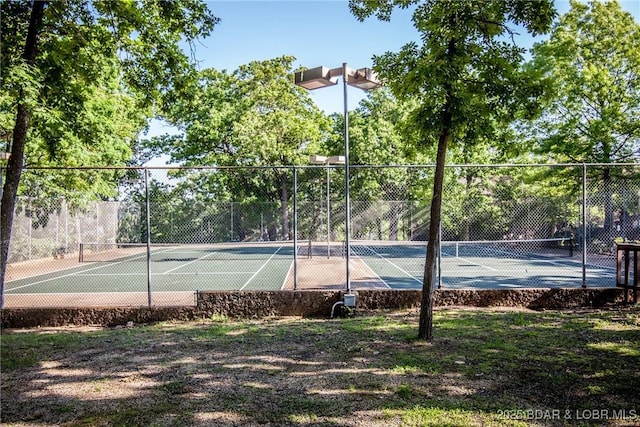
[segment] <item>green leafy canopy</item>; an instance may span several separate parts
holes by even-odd
[[[598,162],[616,162],[635,161],[639,153],[638,148],[640,141],[640,26],[628,12],[623,11],[618,1],[582,3],[572,0],[570,11],[561,17],[548,40],[533,47],[534,58],[530,66],[538,69],[555,83],[541,118],[533,122],[527,129],[538,141],[538,150],[542,153],[549,153],[559,161]]]

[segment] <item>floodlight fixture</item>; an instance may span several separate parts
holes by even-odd
[[[312,90],[335,85],[338,83],[338,79],[341,73],[336,72],[338,69],[331,70],[323,66],[301,71],[295,73],[295,84],[308,90]]]
[[[327,158],[327,163],[331,165],[344,164],[346,163],[345,158],[344,156],[331,156]]]
[[[313,155],[309,157],[309,162],[312,164],[326,164],[327,162],[328,157],[324,156],[317,155]]]
[[[382,86],[378,78],[377,73],[369,68],[361,68],[352,73],[347,76],[347,84],[358,88],[364,90],[370,90]]]
[[[316,165],[341,165],[345,164],[345,157],[336,155],[327,157],[328,156],[316,155],[312,155],[308,158],[310,163]]]

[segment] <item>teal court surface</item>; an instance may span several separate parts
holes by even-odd
[[[9,266],[5,288],[5,307],[115,305],[193,305],[196,291],[269,291],[294,288],[294,276],[298,279],[296,289],[344,289],[346,285],[345,244],[338,242],[288,242],[272,242],[230,243],[206,245],[153,245],[129,244],[81,244],[79,251],[62,259],[23,263]],[[441,249],[439,282],[444,289],[481,289],[579,287],[583,284],[583,266],[581,254],[573,253],[554,242],[520,243],[504,242],[443,242]],[[352,288],[421,289],[426,250],[426,242],[354,241],[350,244],[350,275]],[[584,276],[588,287],[615,287],[615,269],[613,257],[591,258],[584,268]]]
[[[536,241],[442,242],[438,280],[440,287],[447,289],[499,289],[581,287],[583,283],[583,266],[581,254],[556,245],[562,240],[549,239]],[[352,247],[352,252],[378,274],[381,280],[393,289],[410,289],[421,288],[426,250],[424,242],[367,242],[363,244],[356,241]],[[615,287],[615,261],[613,256],[603,257],[593,257],[585,264],[584,275],[588,287]]]

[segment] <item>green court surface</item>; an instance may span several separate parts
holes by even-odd
[[[583,271],[581,255],[558,245],[562,240],[548,239],[539,241],[453,242],[443,242],[441,249],[439,284],[446,289],[496,289],[581,287],[583,283]],[[424,242],[356,242],[351,247],[352,253],[378,274],[379,278],[390,288],[399,289],[410,289],[421,288],[426,254],[426,246]],[[594,287],[608,287],[615,286],[615,269],[613,257],[593,259],[587,264],[584,272],[587,286]]]
[[[108,244],[86,244],[81,247],[79,260],[65,264],[65,268],[41,274],[34,268],[29,276],[7,281],[5,294],[9,303],[19,295],[23,305],[28,304],[29,298],[40,299],[39,306],[67,295],[84,295],[90,297],[138,294],[186,293],[187,297],[180,300],[193,302],[193,294],[197,291],[269,291],[292,288],[294,261],[312,258],[317,265],[330,258],[332,263],[327,262],[327,268],[335,269],[336,261],[344,260],[345,247],[339,242],[329,249],[326,244],[303,241],[296,246],[291,242],[265,242],[220,244],[204,246],[192,245],[154,245],[148,255],[146,245]],[[484,242],[480,244],[453,244],[442,242],[439,282],[444,289],[474,289],[580,287],[583,283],[583,270],[580,256],[569,252],[566,248],[538,245],[525,247],[505,242],[496,247]],[[350,253],[354,271],[366,265],[368,278],[367,287],[399,289],[422,289],[426,246],[424,242],[393,242],[353,241]],[[615,286],[615,269],[610,258],[602,262],[589,264],[585,270],[587,285],[591,287]],[[324,274],[319,274],[312,288],[322,288]],[[359,283],[354,280],[352,288],[357,289]],[[298,270],[306,267],[302,261],[298,266]]]
[[[6,282],[6,295],[29,294],[34,295],[81,294],[145,293],[150,289],[152,293],[171,292],[194,292],[198,290],[278,290],[284,286],[293,264],[293,245],[282,243],[265,246],[214,246],[210,247],[164,246],[154,247],[147,263],[146,247],[140,245],[106,248],[99,248],[93,251],[86,248],[80,256],[82,263],[74,262],[71,267],[52,272]]]

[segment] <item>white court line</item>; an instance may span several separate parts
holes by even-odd
[[[255,272],[253,271],[231,271],[227,272],[187,272],[171,273],[171,275],[181,275],[185,276],[192,275],[224,275],[247,274],[251,274]],[[168,273],[155,273],[151,276],[155,275],[162,276],[162,275],[166,275]]]
[[[280,288],[280,290],[285,290],[286,284],[290,275],[292,274],[292,271],[294,267],[294,262],[292,261],[289,268],[287,275],[286,275],[282,284]],[[294,287],[295,285],[295,279],[294,281]]]
[[[215,252],[209,253],[202,256],[189,262],[180,265],[172,269],[166,271],[160,274],[168,274],[174,271],[201,260],[213,255],[217,253],[217,251]]]
[[[368,269],[370,273],[374,275],[378,280],[384,284],[387,288],[392,289],[390,285],[383,279],[367,264],[365,260],[360,257],[356,257],[361,260],[363,265]],[[360,268],[356,270],[363,272],[364,270]],[[352,264],[353,267],[357,267],[356,266]]]
[[[24,294],[15,294],[18,295],[37,295],[38,297],[43,296],[59,296],[80,295],[111,295],[134,294],[148,295],[148,291],[127,291],[89,292],[84,291],[82,292],[74,292],[64,293],[60,292],[56,293],[52,292],[46,293]],[[180,294],[189,293],[193,292],[189,290],[187,291],[153,291],[153,293],[170,294]]]
[[[280,288],[280,290],[285,290],[286,284],[290,275],[292,274],[292,270],[294,269],[295,265],[295,258],[291,263],[288,271],[287,274],[284,279],[283,283]],[[299,247],[295,248],[295,252],[299,254]],[[294,288],[296,284],[294,278],[294,284],[293,282]]]
[[[60,279],[67,277],[76,276],[86,273],[86,272],[96,270],[101,268],[105,268],[131,261],[140,258],[147,257],[146,252],[145,254],[124,260],[116,262],[112,262],[97,266],[92,268],[84,269],[78,272],[66,274],[61,276],[57,276],[47,279],[30,283],[25,285],[9,289],[12,290],[11,291],[28,287],[35,285],[52,281]],[[167,249],[157,253],[166,252],[172,249]],[[105,276],[109,275],[109,273],[104,273]]]
[[[500,270],[478,263],[472,261],[465,258],[459,257],[454,257],[455,259],[459,259],[469,264],[478,266],[486,269],[492,271],[500,271]]]
[[[145,276],[148,274],[144,273],[96,273],[94,274],[90,273],[86,274],[82,272],[80,273],[75,274],[75,276],[80,277],[100,277],[121,276]]]
[[[249,279],[239,290],[242,291],[257,275],[271,260],[283,247],[284,246],[280,246],[265,262]]]
[[[548,259],[543,257],[539,258],[535,258],[535,253],[533,258],[522,258],[518,253],[497,249],[490,249],[490,251],[496,254],[502,254],[508,256],[510,260],[519,261],[523,260],[527,262],[539,262],[546,263],[558,266],[562,268],[569,269],[573,271],[576,267],[582,267],[580,266],[575,266],[567,264],[567,262],[559,261],[555,259]],[[477,263],[471,263],[485,268],[494,271],[500,271]],[[455,257],[461,259],[467,262],[471,261],[459,257]],[[502,262],[501,258],[495,258],[499,260],[498,262]],[[505,261],[506,263],[510,261]]]
[[[415,277],[411,274],[402,268],[383,256],[373,249],[365,246],[365,248],[369,250],[375,254],[377,256],[390,264],[408,276],[415,281],[419,283],[423,283],[421,282],[423,281]],[[387,283],[383,281],[385,284]],[[387,286],[391,287],[387,284]]]
[[[192,272],[172,273],[172,275],[181,275],[185,276],[192,275],[223,275],[246,274],[253,274],[255,271],[234,271],[232,272]],[[121,276],[147,276],[147,273],[110,273],[102,274],[104,273],[90,274],[79,273],[75,276],[82,277],[98,277]],[[165,275],[168,273],[151,273],[151,276],[160,276]]]

